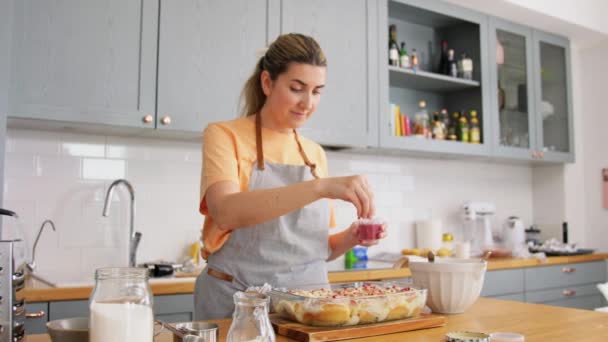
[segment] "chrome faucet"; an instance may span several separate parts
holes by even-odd
[[[43,230],[46,226],[48,223],[54,232],[56,230],[55,226],[52,220],[48,219],[44,221],[43,222],[40,227],[35,241],[33,246],[32,253],[32,261],[26,264],[28,270],[33,273],[36,267],[35,256],[37,245],[38,243]]]
[[[123,179],[118,179],[113,182],[108,189],[105,199],[104,207],[102,215],[105,217],[109,216],[110,205],[114,190],[116,186],[122,184],[126,187],[130,194],[130,214],[129,237],[129,267],[136,267],[136,254],[137,250],[142,234],[134,231],[135,221],[135,192],[133,186],[127,180]]]

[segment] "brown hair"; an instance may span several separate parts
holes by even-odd
[[[266,98],[261,85],[261,74],[264,70],[268,71],[271,79],[276,80],[278,76],[286,71],[291,62],[299,63],[326,67],[326,58],[318,43],[311,37],[296,33],[291,33],[279,36],[269,47],[265,55],[261,57],[257,64],[254,72],[249,78],[245,84],[241,94],[241,116],[247,116],[254,115],[260,111],[265,102]]]

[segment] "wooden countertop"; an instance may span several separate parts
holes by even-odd
[[[26,288],[23,292],[27,302],[34,302],[88,299],[93,287],[53,287],[31,278],[26,284]],[[597,253],[588,255],[561,257],[549,257],[544,263],[537,259],[494,259],[489,262],[488,266],[488,270],[496,270],[542,266],[603,260],[608,259],[608,253]],[[331,283],[340,282],[347,282],[371,280],[403,278],[410,277],[411,273],[409,269],[405,268],[401,269],[393,269],[389,267],[392,265],[387,263],[387,268],[335,271],[329,272],[329,279]],[[182,280],[174,282],[167,282],[151,284],[152,292],[156,295],[187,294],[193,292],[195,277],[187,281]]]
[[[525,336],[526,342],[567,341],[587,342],[596,341],[605,341],[608,334],[608,314],[604,313],[535,304],[523,303],[486,298],[480,298],[465,314],[447,315],[447,324],[441,327],[415,331],[365,338],[353,339],[349,341],[370,342],[374,341],[393,342],[410,341],[431,342],[442,341],[446,333],[456,331],[473,331],[489,333],[494,332],[516,332]],[[214,321],[220,325],[220,341],[224,341],[230,324],[230,320]],[[50,342],[48,335],[32,335],[27,337],[29,342]],[[164,333],[154,341],[163,342],[172,342],[172,334]],[[277,342],[287,342],[293,340],[277,335]]]

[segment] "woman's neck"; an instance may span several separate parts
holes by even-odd
[[[270,111],[266,106],[263,106],[259,113],[256,115],[261,115],[262,127],[268,129],[281,133],[286,134],[293,132],[293,128],[287,127],[289,128],[282,127],[279,123],[274,120],[274,117]]]

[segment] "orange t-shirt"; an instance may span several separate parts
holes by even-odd
[[[256,167],[257,155],[255,135],[255,122],[252,117],[210,124],[204,131],[203,138],[203,165],[201,175],[200,202],[199,210],[205,217],[202,231],[203,251],[204,258],[220,249],[228,239],[231,233],[219,229],[217,225],[209,214],[205,197],[206,190],[215,183],[221,181],[232,181],[239,185],[241,191],[248,191],[249,180],[253,167]],[[262,137],[265,161],[277,164],[298,165],[306,165],[299,151],[294,133],[281,133],[270,129],[262,128]],[[303,148],[311,162],[317,164],[317,169],[320,177],[327,177],[327,165],[326,156],[321,146],[306,138],[298,136]],[[335,227],[334,210],[330,208],[331,212],[328,227]]]

